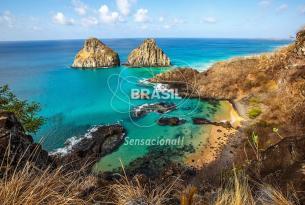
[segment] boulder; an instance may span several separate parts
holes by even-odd
[[[132,111],[131,116],[134,118],[139,118],[144,116],[149,113],[153,112],[157,113],[162,114],[172,111],[176,109],[176,105],[174,103],[160,102],[159,103],[145,104],[138,106],[132,109]]]
[[[73,68],[81,68],[85,69],[96,68],[104,68],[115,67],[120,65],[120,60],[118,54],[104,44],[102,42],[95,38],[91,38],[86,40],[84,46],[77,54],[72,65]]]
[[[56,160],[57,164],[66,164],[66,169],[71,170],[75,169],[75,167],[82,167],[86,165],[88,171],[90,171],[92,166],[102,157],[114,151],[123,144],[126,134],[126,132],[122,125],[117,124],[112,125],[108,125],[100,126],[95,127],[89,131],[86,135],[82,137],[75,143],[68,144],[64,149],[58,149],[63,151],[55,152],[54,157]]]
[[[181,119],[177,117],[163,117],[158,120],[158,124],[161,126],[176,126],[184,124],[186,121],[183,119]]]
[[[146,39],[139,47],[135,49],[130,53],[128,57],[128,62],[125,64],[130,67],[167,67],[171,65],[170,59],[166,56],[164,52],[158,47],[155,40],[153,39]]]

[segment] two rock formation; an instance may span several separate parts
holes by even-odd
[[[104,44],[102,42],[95,38],[91,38],[87,40],[86,39],[84,46],[78,53],[75,58],[74,62],[71,67],[78,68],[104,68],[115,67],[120,65],[120,60],[118,54]]]
[[[91,38],[87,40],[86,39],[84,47],[80,50],[76,56],[72,65],[73,68],[81,68],[85,69],[90,68],[94,69],[97,68],[104,68],[115,67],[120,65],[120,60],[118,54],[110,48],[97,39],[95,38]],[[130,53],[128,57],[128,62],[125,64],[130,67],[166,67],[171,65],[170,60],[164,53],[156,44],[156,41],[153,39],[147,39],[137,48]]]

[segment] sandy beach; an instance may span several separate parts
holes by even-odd
[[[222,149],[229,141],[232,136],[236,131],[236,130],[240,125],[242,119],[234,108],[232,104],[226,101],[222,101],[220,109],[218,111],[214,116],[213,121],[218,122],[224,122],[229,121],[233,128],[225,128],[221,126],[209,125],[203,127],[202,129],[204,130],[202,135],[202,139],[207,139],[206,143],[202,144],[196,151],[195,153],[191,154],[186,157],[186,164],[187,164],[196,168],[201,168],[216,160],[220,155]]]

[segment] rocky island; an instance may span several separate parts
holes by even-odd
[[[91,38],[86,40],[84,46],[77,54],[72,65],[73,68],[91,69],[100,68],[106,68],[115,67],[120,65],[120,60],[118,54],[99,40],[96,38]]]
[[[128,62],[125,64],[130,67],[167,67],[171,65],[170,59],[166,55],[157,45],[155,40],[153,39],[146,39],[139,47],[135,49],[130,53],[128,57]]]

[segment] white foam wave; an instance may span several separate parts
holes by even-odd
[[[59,148],[50,153],[52,155],[59,155],[63,156],[68,154],[68,153],[72,151],[73,147],[77,144],[82,140],[86,138],[87,139],[93,138],[92,137],[92,133],[96,131],[101,126],[95,126],[88,130],[86,134],[84,136],[80,137],[74,136],[70,138],[68,138],[64,144],[65,144],[65,146],[61,148]]]

